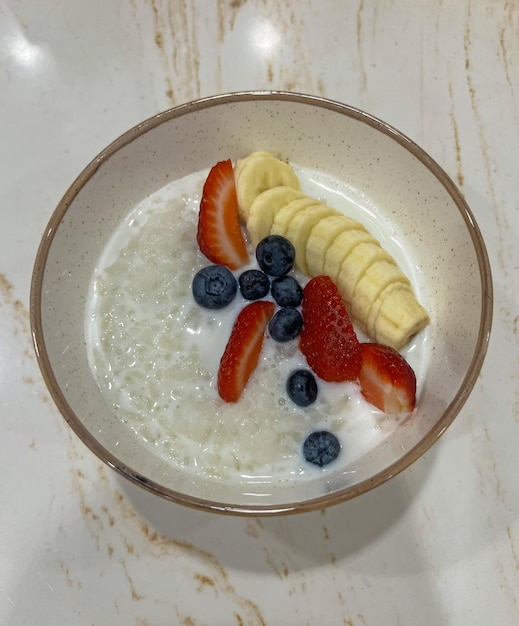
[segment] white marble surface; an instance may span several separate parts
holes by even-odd
[[[519,155],[519,6],[518,0],[371,0],[228,1],[132,0],[0,0],[0,400],[2,429],[0,453],[0,623],[8,625],[263,625],[511,625],[519,623],[519,295],[519,194],[517,186]],[[370,494],[325,511],[286,518],[250,519],[213,516],[165,503],[134,489],[98,461],[72,434],[47,395],[33,354],[28,315],[29,283],[37,245],[51,212],[75,176],[108,142],[139,121],[163,109],[195,98],[229,91],[266,88],[300,91],[344,101],[382,118],[413,138],[445,168],[462,189],[484,234],[494,274],[495,306],[492,340],[482,373],[467,404],[440,442],[410,469]]]

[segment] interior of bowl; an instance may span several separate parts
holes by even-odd
[[[395,475],[421,455],[449,425],[470,393],[484,358],[491,322],[492,290],[488,261],[481,236],[468,207],[450,179],[422,150],[391,127],[351,107],[308,96],[271,92],[231,94],[194,102],[160,114],[126,133],[96,158],[75,181],[53,214],[37,255],[31,295],[31,311],[36,350],[44,378],[61,412],[86,445],[124,476],[169,499],[193,506],[231,513],[274,514],[317,508],[358,495]],[[101,253],[118,225],[138,203],[171,181],[208,168],[221,159],[238,159],[256,150],[269,150],[302,167],[318,169],[357,188],[386,220],[398,225],[398,232],[418,263],[414,269],[421,282],[420,296],[432,319],[427,336],[427,368],[419,389],[418,406],[411,418],[402,422],[381,443],[353,463],[315,476],[315,480],[254,487],[254,492],[240,483],[219,483],[177,470],[146,449],[120,421],[115,419],[92,374],[86,354],[85,311],[92,276]]]

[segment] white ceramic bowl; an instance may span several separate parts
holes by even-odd
[[[167,499],[203,509],[238,514],[281,514],[321,508],[356,496],[390,479],[422,455],[448,427],[465,402],[477,378],[487,348],[492,316],[492,286],[488,260],[481,234],[466,203],[449,177],[423,150],[391,126],[349,106],[315,97],[280,92],[255,92],[224,95],[189,103],[161,113],[123,134],[92,161],[72,184],[50,219],[37,254],[31,290],[31,319],[38,362],[51,395],[72,429],[95,454],[129,480]],[[94,269],[110,236],[133,207],[172,180],[209,168],[219,160],[240,158],[255,150],[270,150],[303,167],[317,169],[348,183],[383,219],[395,224],[411,256],[419,260],[415,269],[425,285],[422,296],[432,318],[427,337],[428,364],[419,388],[418,404],[413,416],[393,430],[382,442],[347,467],[317,473],[310,482],[252,487],[214,482],[168,465],[143,446],[121,420],[115,419],[92,374],[87,357],[85,331],[85,307]]]

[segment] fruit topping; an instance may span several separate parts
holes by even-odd
[[[411,367],[392,345],[399,346],[428,322],[427,314],[415,298],[410,282],[400,270],[393,259],[360,223],[303,194],[291,167],[266,153],[255,153],[238,163],[234,171],[230,160],[221,162],[212,168],[204,186],[200,208],[197,237],[200,249],[214,264],[200,270],[193,279],[192,288],[195,301],[205,308],[218,309],[230,304],[239,289],[247,303],[237,316],[219,365],[216,389],[225,402],[237,402],[258,364],[267,328],[271,339],[284,343],[299,337],[298,345],[309,366],[292,371],[286,382],[286,394],[297,407],[308,407],[316,401],[319,392],[317,378],[330,382],[356,381],[366,401],[388,414],[412,412],[416,402],[416,377]],[[301,449],[305,460],[322,468],[337,458],[341,450],[339,439],[325,429],[308,434]],[[238,221],[239,217],[246,223],[259,268],[235,272],[249,262],[248,248]],[[384,343],[359,343],[351,319],[372,336],[388,338]],[[310,275],[321,271],[303,287],[291,272],[295,267]],[[241,198],[238,215],[237,195]]]
[[[392,257],[360,222],[302,192],[295,172],[289,164],[266,152],[255,152],[236,163],[235,176],[240,215],[247,228],[251,240],[254,246],[264,237],[278,235],[287,238],[295,248],[295,268],[311,277],[328,274],[337,285],[341,296],[348,308],[352,320],[376,342],[387,344],[399,351],[411,338],[429,324],[429,316],[417,299],[408,279]],[[399,284],[399,289],[387,289],[392,283]],[[410,288],[400,288],[407,282]]]
[[[302,197],[294,199],[279,209],[275,215],[270,232],[271,235],[279,235],[287,238],[287,231],[292,220],[304,209],[308,207],[314,206],[319,202],[314,198],[304,195]]]
[[[303,324],[303,319],[301,314],[296,308],[290,307],[281,307],[275,314],[270,321],[268,326],[271,337],[278,342],[286,342],[294,339],[300,334]]]
[[[279,306],[286,306],[297,307],[301,304],[303,297],[303,290],[300,284],[293,276],[287,275],[273,279],[271,286],[271,295]]]
[[[338,457],[341,447],[337,437],[328,431],[314,431],[305,440],[303,446],[303,455],[306,461],[317,465],[320,467],[327,465]]]
[[[247,270],[240,275],[238,280],[241,294],[247,300],[257,300],[265,297],[270,292],[270,279],[265,273],[259,270],[251,269],[252,270]]]
[[[287,381],[286,388],[288,396],[296,405],[304,407],[311,405],[316,400],[318,392],[318,388],[316,379],[312,372],[306,369],[300,369],[291,373]]]
[[[237,161],[235,171],[236,186],[240,215],[243,221],[247,223],[252,203],[263,191],[280,186],[286,186],[291,187],[298,191],[300,187],[299,179],[289,164],[276,158],[271,153],[258,151],[250,154],[246,157]]]
[[[246,227],[249,234],[252,246],[256,247],[260,240],[271,234],[274,218],[280,208],[294,200],[305,196],[298,190],[288,186],[278,186],[267,190],[258,195],[251,204],[246,223]]]
[[[306,245],[306,262],[309,275],[312,276],[322,275],[327,273],[324,266],[328,250],[342,233],[349,230],[366,231],[365,227],[355,219],[348,217],[337,211],[337,213],[321,218],[317,224],[312,228],[309,234]],[[340,252],[336,250],[336,256]]]
[[[389,346],[376,343],[361,343],[361,349],[362,361],[359,376],[359,380],[361,391],[366,400],[387,414],[393,414],[413,411],[416,403],[416,378],[413,370],[401,354]]]
[[[339,212],[320,202],[315,203],[301,210],[290,220],[285,232],[285,236],[291,241],[295,248],[296,252],[296,268],[305,274],[309,274],[306,258],[306,249],[309,236],[313,228],[323,219],[337,214]]]
[[[220,362],[217,380],[218,393],[225,402],[234,402],[238,401],[249,379],[257,365],[263,343],[266,328],[275,308],[275,303],[267,301],[260,300],[246,305],[239,313],[235,322]]]
[[[302,305],[303,327],[300,337],[299,344],[300,348],[312,370],[323,380],[330,382],[353,381],[357,379],[361,364],[361,348],[354,329],[348,315],[346,307],[339,294],[337,287],[328,276],[319,276],[310,280],[304,288],[304,296]]]
[[[225,265],[234,270],[240,268],[249,262],[249,256],[245,241],[238,220],[238,208],[233,167],[230,159],[218,163],[211,169],[203,188],[198,221],[197,240],[201,251],[211,262]]]
[[[279,277],[288,273],[293,268],[295,257],[295,250],[293,245],[285,238],[279,235],[269,235],[261,240],[256,248],[256,256],[258,264],[263,271],[270,276]]]
[[[194,299],[200,306],[211,309],[219,309],[228,305],[234,298],[237,292],[237,282],[234,276],[228,268],[222,265],[211,265],[203,268],[196,273],[192,282],[192,291]]]

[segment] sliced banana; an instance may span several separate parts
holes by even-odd
[[[323,274],[328,275],[337,285],[337,278],[341,269],[343,262],[354,247],[359,244],[365,242],[378,243],[376,239],[366,230],[354,229],[348,229],[341,232],[334,240],[328,248],[324,256],[323,269]]]
[[[409,281],[391,257],[383,260],[382,256],[379,260],[375,260],[365,271],[358,281],[353,290],[350,307],[350,310],[354,318],[362,319],[366,323],[372,306],[380,292],[391,283]]]
[[[307,268],[306,257],[307,242],[310,232],[319,221],[329,216],[338,215],[338,212],[325,204],[319,202],[302,209],[296,213],[290,221],[285,235],[295,248],[295,267],[305,274],[309,273]]]
[[[300,211],[311,205],[315,205],[318,201],[314,198],[307,196],[303,196],[303,197],[293,200],[278,210],[274,218],[271,230],[271,235],[280,235],[286,237],[288,227],[293,217]]]
[[[382,304],[392,291],[399,290],[408,291],[412,292],[412,288],[407,278],[405,282],[398,281],[389,284],[381,291],[374,301],[369,312],[367,317],[362,325],[362,330],[372,337],[375,337],[376,333],[376,328],[375,324]],[[361,322],[357,319],[357,323]]]
[[[252,245],[255,248],[262,239],[270,234],[275,216],[279,209],[293,200],[304,197],[303,193],[291,187],[285,186],[279,186],[267,190],[258,195],[251,204],[246,225],[249,233]]]
[[[378,314],[375,320],[373,337],[376,341],[391,346],[398,351],[417,333],[429,324],[429,315],[417,300],[412,290],[394,289],[387,294],[382,300]]]
[[[316,276],[324,274],[324,260],[329,247],[338,235],[344,231],[352,229],[365,230],[362,224],[355,220],[342,214],[338,213],[323,218],[312,228],[307,240],[306,251],[306,263],[308,276]]]
[[[296,251],[296,268],[310,276],[327,275],[337,284],[340,294],[347,304],[353,319],[360,328],[376,341],[387,344],[398,350],[402,348],[412,336],[424,328],[429,322],[428,314],[416,298],[409,280],[400,269],[393,258],[361,223],[301,192],[298,178],[290,166],[267,152],[255,152],[236,163],[234,171],[240,216],[248,229],[252,245],[256,246],[268,234],[283,235],[291,241]]]
[[[383,271],[376,271],[376,278],[384,271],[391,271],[385,266],[388,264],[395,266],[393,258],[382,248],[378,242],[363,242],[354,247],[344,260],[337,278],[337,285],[341,295],[352,312],[357,303],[355,299],[355,291],[358,284],[366,272],[371,272],[373,267],[381,268],[380,262],[384,262]],[[366,316],[371,304],[371,300],[366,306]]]
[[[242,159],[237,160],[234,166],[234,172],[235,184],[238,185],[238,180],[240,176],[243,169],[244,165],[253,161],[258,158],[269,157],[274,156],[271,153],[263,151],[257,151],[252,153],[251,153],[246,157]]]
[[[235,169],[235,177],[237,197],[240,216],[244,223],[247,223],[251,205],[256,197],[261,193],[268,189],[279,186],[288,186],[300,191],[299,179],[289,164],[276,158],[269,153],[256,152],[237,162]]]

